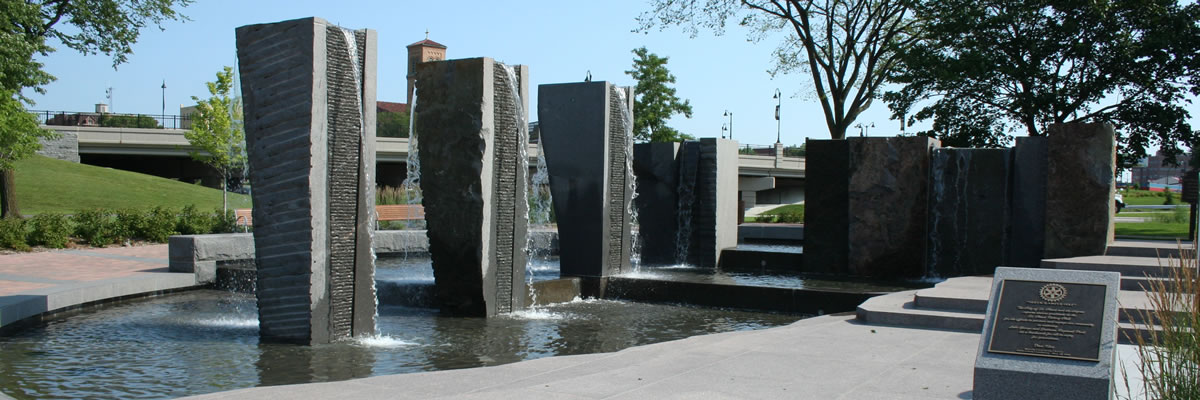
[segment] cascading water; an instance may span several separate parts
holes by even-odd
[[[686,265],[688,261],[692,231],[692,211],[695,200],[695,188],[697,176],[698,150],[695,146],[696,142],[683,142],[680,150],[681,154],[679,162],[679,180],[677,188],[678,204],[677,210],[678,214],[677,224],[676,249],[675,259],[677,264]]]
[[[635,201],[638,195],[637,188],[637,178],[633,168],[634,146],[632,110],[626,106],[628,102],[626,91],[617,87],[615,91],[621,106],[621,122],[625,129],[626,144],[625,149],[626,153],[625,164],[627,180],[627,189],[632,193],[629,202],[626,206],[630,209],[630,238],[631,244],[630,263],[634,273],[640,272],[641,262],[641,247],[639,219]]]
[[[421,180],[419,153],[419,142],[417,133],[415,131],[415,122],[417,118],[417,111],[418,97],[414,92],[409,109],[409,113],[408,152],[406,160],[406,177],[402,184],[402,188],[405,198],[406,205],[422,205],[423,198],[420,184]],[[419,223],[412,220],[405,221],[405,227],[408,229],[418,228]]]

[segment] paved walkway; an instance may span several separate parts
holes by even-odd
[[[171,273],[167,271],[168,259],[167,244],[130,247],[92,248],[81,250],[59,250],[43,252],[0,255],[0,327],[47,312],[67,309],[92,302],[138,294],[196,286],[194,274],[185,273]]]

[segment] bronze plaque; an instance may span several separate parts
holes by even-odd
[[[1099,362],[1099,357],[1106,289],[1106,285],[1016,280],[1003,280],[1000,285],[989,344],[988,352]]]

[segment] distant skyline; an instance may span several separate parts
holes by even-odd
[[[806,78],[796,73],[773,78],[767,73],[778,38],[755,43],[747,42],[745,31],[734,25],[721,37],[705,31],[693,39],[677,28],[636,34],[636,17],[651,6],[640,0],[614,0],[601,2],[541,1],[435,3],[408,1],[348,1],[337,4],[307,0],[255,0],[249,1],[201,0],[182,10],[192,21],[167,23],[163,30],[144,28],[128,62],[113,70],[110,56],[97,55],[85,56],[52,42],[58,51],[40,59],[58,80],[46,86],[47,94],[26,93],[38,103],[30,109],[61,111],[92,111],[97,103],[107,103],[106,88],[113,87],[112,112],[156,114],[162,112],[164,80],[166,114],[177,114],[180,107],[195,104],[191,97],[208,98],[205,82],[212,81],[223,66],[236,66],[235,27],[315,16],[347,28],[378,30],[378,101],[405,102],[407,45],[424,39],[428,29],[430,39],[447,46],[448,59],[491,57],[506,63],[530,66],[531,120],[536,120],[537,85],[582,81],[590,70],[593,79],[628,86],[636,84],[624,71],[632,69],[633,49],[644,46],[651,52],[670,59],[667,66],[676,77],[677,96],[691,102],[694,117],[675,116],[669,125],[695,137],[721,137],[726,111],[733,112],[733,138],[741,143],[768,145],[776,141],[775,89],[782,91],[781,141],[788,145],[804,143],[805,138],[829,139],[822,112]],[[854,123],[871,126],[869,136],[892,136],[899,133],[899,121],[890,120],[886,104],[878,100]],[[1200,107],[1190,104],[1193,128],[1200,127]],[[860,130],[851,128],[846,135],[857,136]]]

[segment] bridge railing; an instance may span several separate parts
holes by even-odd
[[[776,145],[745,144],[741,144],[739,148],[739,154],[746,155],[775,156],[778,152]],[[786,145],[782,147],[783,157],[805,157],[804,147],[796,145]]]
[[[46,125],[72,126],[124,127],[131,128],[172,129],[190,129],[190,118],[184,115],[104,113],[45,110],[30,110],[38,119],[39,123]]]

